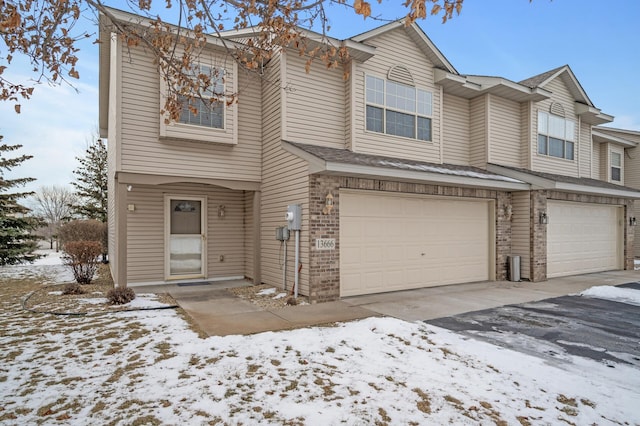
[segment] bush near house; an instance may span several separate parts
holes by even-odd
[[[58,232],[58,237],[63,247],[67,242],[78,241],[94,241],[100,243],[102,251],[106,251],[107,229],[106,223],[91,219],[89,220],[73,220],[63,225]]]
[[[111,305],[119,305],[128,303],[135,299],[135,294],[134,290],[128,287],[125,288],[121,287],[117,287],[107,292],[107,299]]]
[[[71,267],[75,279],[78,284],[90,284],[98,268],[100,262],[99,257],[102,252],[102,244],[95,241],[71,241],[65,243],[63,247],[63,263]]]

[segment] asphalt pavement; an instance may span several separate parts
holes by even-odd
[[[612,367],[617,363],[625,363],[640,367],[640,306],[603,299],[573,295],[567,295],[533,302],[510,305],[429,320],[425,322],[504,347],[548,359],[560,360],[567,354],[591,359],[602,362]],[[634,282],[619,286],[640,291],[640,283]]]

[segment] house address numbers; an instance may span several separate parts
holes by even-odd
[[[332,238],[327,238],[329,239],[316,239],[316,249],[319,250],[334,250],[336,246],[336,240]]]

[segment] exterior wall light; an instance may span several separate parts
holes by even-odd
[[[322,213],[326,215],[330,214],[334,206],[334,199],[333,195],[329,192],[325,198],[325,206],[322,212]]]
[[[546,213],[547,212],[541,212],[539,218],[539,223],[544,225],[548,224],[548,217]]]
[[[220,218],[224,218],[226,213],[226,209],[225,205],[219,205],[218,208],[218,217]]]
[[[636,226],[637,224],[636,218],[634,217],[630,217],[629,220],[629,225],[632,226]]]
[[[504,213],[505,214],[505,218],[507,221],[511,221],[512,219],[513,213],[513,209],[511,204],[507,205],[506,205]]]

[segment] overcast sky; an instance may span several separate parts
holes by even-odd
[[[640,0],[605,2],[598,0],[483,0],[466,0],[461,15],[443,25],[437,17],[419,23],[435,44],[460,73],[498,76],[518,81],[566,64],[570,66],[593,103],[605,113],[615,116],[612,126],[640,131],[640,88],[637,77],[640,66]],[[97,127],[98,119],[98,46],[87,43],[82,45],[78,67],[81,78],[74,89],[67,86],[58,87],[38,86],[31,100],[23,103],[22,114],[15,114],[10,103],[0,104],[0,131],[6,144],[24,144],[21,153],[35,155],[8,177],[27,176],[38,178],[27,189],[35,189],[44,185],[68,185],[73,179],[73,171],[77,166],[76,158],[83,154]],[[331,35],[337,38],[347,38],[376,27],[382,24],[370,19],[364,20],[341,7],[333,6],[328,9],[332,27]],[[400,17],[403,10],[402,1],[385,1],[380,5],[372,0],[373,15],[380,14],[386,17]],[[4,73],[6,77],[29,76],[29,66],[13,66]],[[126,8],[123,1],[109,2],[113,7]],[[0,44],[0,57],[6,54],[5,46]],[[89,18],[84,24],[96,31]]]

